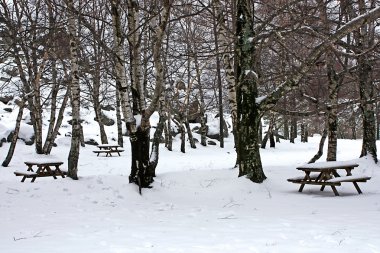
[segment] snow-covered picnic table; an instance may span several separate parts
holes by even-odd
[[[300,184],[299,192],[301,192],[306,184],[317,185],[321,186],[321,191],[323,191],[326,185],[331,187],[335,195],[340,196],[335,186],[340,186],[342,182],[352,182],[356,189],[359,194],[363,193],[362,192],[357,183],[360,182],[365,182],[372,178],[364,175],[352,176],[352,170],[359,166],[358,164],[350,161],[329,161],[327,162],[323,162],[307,164],[297,167],[297,170],[303,171],[306,175],[298,177],[288,179],[289,182]],[[337,172],[340,170],[346,171],[346,175],[342,176]]]
[[[57,176],[61,176],[63,179],[67,173],[67,171],[61,170],[60,166],[64,163],[61,161],[52,160],[48,159],[40,159],[38,160],[28,161],[24,162],[27,166],[27,170],[26,172],[22,171],[16,171],[13,173],[17,176],[23,176],[21,182],[24,182],[26,178],[32,178],[31,182],[35,181],[37,177],[44,177],[51,176],[55,179],[57,179]],[[38,168],[35,170],[34,166]]]
[[[120,157],[120,152],[122,152],[125,150],[121,149],[120,150],[120,145],[116,144],[101,144],[96,146],[100,149],[92,152],[97,153],[97,156],[102,153],[106,154],[106,157],[110,156],[111,158],[112,154],[113,153],[117,153]]]

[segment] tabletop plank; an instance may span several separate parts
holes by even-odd
[[[347,167],[356,167],[360,166],[356,163],[351,161],[328,161],[326,162],[322,162],[306,164],[301,166],[297,167],[298,170],[309,169],[321,170],[328,169],[349,168]]]

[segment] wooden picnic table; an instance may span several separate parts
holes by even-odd
[[[92,152],[97,153],[97,156],[102,153],[106,154],[106,157],[110,156],[111,158],[112,154],[113,153],[117,153],[120,157],[120,152],[122,152],[125,150],[121,149],[120,150],[121,146],[117,144],[101,144],[96,146],[100,149]]]
[[[317,185],[321,186],[320,190],[323,191],[326,186],[330,186],[336,196],[340,196],[335,186],[340,186],[342,182],[352,182],[356,189],[359,194],[363,193],[362,192],[357,182],[365,182],[372,178],[364,175],[354,176],[352,174],[352,170],[359,166],[359,164],[348,161],[329,161],[325,162],[306,164],[296,168],[301,171],[302,171],[306,174],[303,176],[292,178],[286,180],[293,183],[301,184],[299,191],[301,192],[306,184]],[[345,171],[347,175],[341,176],[337,171]]]
[[[46,177],[50,176],[54,178],[56,180],[58,175],[65,179],[65,175],[67,175],[67,171],[61,170],[60,166],[64,163],[60,161],[48,160],[38,159],[40,160],[34,161],[28,161],[24,162],[27,166],[27,170],[26,172],[16,171],[13,173],[17,176],[23,176],[21,182],[24,182],[26,178],[32,178],[31,182],[35,181],[37,177]],[[33,168],[36,167],[38,168]]]

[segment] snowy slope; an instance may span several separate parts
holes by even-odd
[[[136,185],[128,183],[130,160],[129,140],[125,139],[125,150],[120,157],[97,157],[92,151],[96,149],[89,145],[81,149],[79,165],[80,180],[39,178],[32,184],[28,178],[24,184],[12,172],[25,169],[24,161],[41,157],[34,154],[34,146],[25,146],[22,141],[18,143],[15,156],[8,168],[0,167],[0,252],[12,253],[31,252],[41,253],[62,252],[108,252],[137,252],[189,252],[193,253],[250,252],[346,252],[380,252],[380,167],[367,158],[357,159],[361,146],[360,140],[338,140],[338,160],[352,160],[360,165],[353,173],[372,175],[372,180],[360,185],[364,194],[358,195],[352,183],[346,183],[337,188],[341,196],[336,197],[328,187],[321,193],[318,186],[306,186],[303,193],[298,192],[298,185],[287,182],[287,178],[302,175],[295,168],[309,160],[317,151],[319,139],[317,135],[307,143],[291,144],[283,141],[273,149],[262,150],[263,165],[268,178],[263,184],[254,184],[244,178],[237,178],[237,169],[232,169],[235,159],[232,137],[228,138],[224,149],[215,146],[188,148],[186,154],[179,153],[180,143],[176,138],[173,153],[162,147],[155,181],[152,189],[143,189],[143,196],[139,195]],[[58,147],[53,149],[51,158],[63,160],[65,169],[71,140],[62,134],[57,141]],[[0,162],[5,158],[9,144],[4,144],[0,149]],[[86,125],[90,132],[91,124]]]

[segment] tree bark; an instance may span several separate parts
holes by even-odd
[[[313,163],[317,161],[323,154],[323,149],[325,141],[328,135],[328,132],[326,128],[323,131],[319,145],[319,149],[317,153],[308,163]]]
[[[235,72],[234,65],[237,66],[234,62],[234,56],[230,52],[234,51],[231,47],[235,46],[236,41],[235,43],[234,39],[229,39],[227,35],[228,34],[226,21],[223,13],[223,9],[221,6],[220,0],[213,0],[215,11],[216,16],[219,24],[219,29],[217,33],[218,39],[220,43],[220,49],[218,53],[221,52],[222,56],[223,67],[225,71],[226,79],[228,87],[228,102],[232,121],[235,149],[239,146],[238,142],[239,140],[237,131],[238,117],[238,110],[237,97]],[[239,153],[236,149],[236,165],[238,165],[240,160]],[[234,23],[236,23],[235,16],[237,14],[233,12],[233,17]]]
[[[74,13],[74,7],[73,0],[67,0],[67,7],[69,15],[68,20],[68,28],[70,40],[70,52],[71,74],[71,94],[72,116],[72,130],[71,145],[69,154],[68,159],[68,176],[75,180],[78,180],[78,166],[80,146],[81,137],[80,108],[80,96],[79,73],[79,69],[77,52],[78,48],[77,39],[77,28]]]
[[[116,106],[117,130],[118,141],[117,141],[119,146],[123,147],[124,143],[123,138],[122,125],[121,114],[120,105],[121,107],[120,98],[119,89],[116,89]]]
[[[16,123],[15,128],[13,132],[11,143],[6,157],[2,164],[3,167],[7,167],[11,161],[12,158],[16,147],[17,141],[21,123],[22,118],[23,114],[23,111],[25,107],[25,102],[22,102],[21,106],[19,107],[19,111],[16,119]]]
[[[261,118],[261,113],[255,99],[258,97],[257,83],[255,69],[256,60],[255,57],[255,49],[254,45],[250,40],[255,36],[253,27],[254,5],[250,0],[237,0],[236,31],[237,42],[235,46],[236,58],[236,72],[237,80],[236,84],[238,121],[237,126],[238,144],[237,151],[239,154],[239,176],[245,176],[253,182],[260,183],[264,181],[266,177],[263,171],[259,150],[259,129]]]
[[[199,103],[200,111],[199,109],[200,118],[201,122],[200,123],[201,145],[203,146],[207,146],[207,124],[206,126],[207,120],[205,112],[206,111],[206,107],[204,99],[204,94],[202,86],[201,71],[199,65],[197,54],[194,54],[194,63],[196,71],[196,76],[198,85],[199,95]]]
[[[218,102],[219,124],[219,137],[220,147],[224,149],[224,129],[223,124],[224,126],[223,107],[223,90],[221,72],[221,64],[219,55],[220,51],[219,46],[219,41],[218,36],[220,28],[219,27],[223,25],[223,19],[222,15],[215,15],[217,19],[217,21],[214,17],[213,22],[214,42],[216,54],[216,72],[217,76],[218,98]],[[214,11],[214,15],[215,13],[217,11]]]
[[[374,35],[375,27],[372,21],[368,21],[368,24],[357,27],[353,34],[356,43],[355,46],[359,53],[356,59],[357,63],[360,101],[360,108],[362,112],[363,124],[363,138],[362,149],[360,157],[370,154],[375,162],[376,164],[378,161],[377,157],[376,136],[376,124],[374,108],[374,103],[369,101],[374,101],[374,85],[372,77],[373,66],[372,65],[371,57],[364,53],[367,49],[373,47],[374,43]],[[359,15],[364,15],[367,10],[366,1],[362,0],[358,0],[358,14],[356,13],[350,0],[347,6],[351,19],[357,19]],[[375,11],[380,8],[375,6],[375,1],[372,1],[370,13]]]
[[[55,140],[57,136],[64,117],[64,113],[69,97],[70,91],[71,93],[71,88],[69,84],[68,86],[62,102],[58,114],[53,130],[50,133],[50,124],[49,126],[49,130],[44,146],[44,154],[50,154]]]

